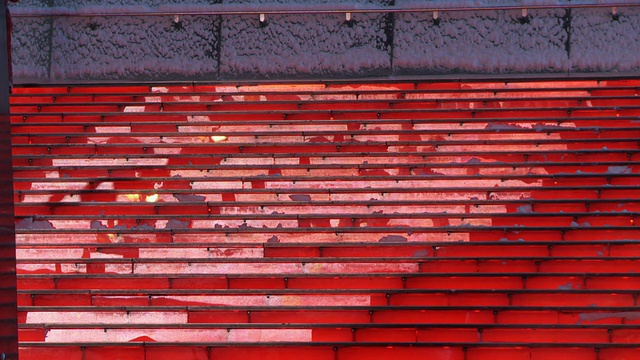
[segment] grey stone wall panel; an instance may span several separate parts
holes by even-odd
[[[151,81],[175,80],[304,79],[407,75],[560,73],[617,72],[640,72],[640,8],[619,7],[617,16],[613,16],[610,9],[530,10],[527,18],[522,18],[520,10],[463,12],[441,11],[436,22],[431,13],[353,14],[353,20],[347,23],[343,14],[267,15],[267,24],[260,24],[257,16],[183,16],[177,24],[171,16],[131,17],[35,18],[14,18],[13,56],[15,82],[130,80]],[[23,0],[9,7],[144,6],[148,8],[185,4],[182,0],[102,0]],[[303,4],[337,4],[391,6],[394,0],[224,0],[229,4]],[[223,0],[190,0],[191,5],[219,3]]]
[[[587,72],[625,72],[640,71],[640,8],[619,8],[617,17],[613,16],[610,8],[596,9],[576,9],[572,11],[571,36],[571,49],[570,56],[572,64],[572,71]]]
[[[48,18],[13,18],[12,47],[12,54],[13,74],[15,79],[35,80],[48,78],[51,47],[51,29],[52,19]],[[10,8],[29,7],[47,7],[51,5],[51,0],[24,0],[17,3],[12,3]]]
[[[284,77],[297,78],[304,77],[384,75],[390,73],[390,49],[384,29],[386,15],[354,15],[355,24],[351,27],[345,23],[344,15],[275,15],[267,17],[267,25],[262,28],[256,16],[223,17],[222,36],[224,40],[221,51],[221,76],[226,79],[260,77],[271,78]]]
[[[484,73],[549,72],[560,72],[569,70],[568,56],[565,47],[567,34],[563,27],[565,10],[545,10],[529,11],[527,19],[522,19],[522,12],[510,11],[466,12],[448,12],[440,13],[436,21],[431,13],[413,13],[397,14],[395,28],[394,67],[398,74]]]
[[[291,78],[301,78],[349,76],[384,75],[391,71],[390,55],[391,49],[390,39],[386,36],[389,32],[389,16],[385,14],[353,14],[352,22],[346,23],[344,14],[321,14],[317,15],[268,15],[265,26],[261,26],[258,16],[224,16],[221,38],[224,39],[221,51],[220,63],[221,76],[226,79],[259,77],[272,78],[286,77]],[[339,4],[352,3],[385,6],[390,4],[391,0],[320,0],[316,1],[268,0],[225,0],[230,4],[257,4],[278,3],[282,4],[301,3],[318,4],[322,3]]]
[[[186,80],[196,78],[216,80],[218,73],[218,49],[219,17],[203,16],[185,16],[176,24],[171,17],[110,17],[60,18],[55,20],[53,27],[51,80]],[[182,0],[97,0],[52,0],[54,6],[68,7],[91,6],[145,6],[150,8],[166,5],[185,4]],[[190,0],[190,4],[216,4],[222,0]]]

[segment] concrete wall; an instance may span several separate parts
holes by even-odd
[[[262,27],[256,16],[183,16],[177,24],[171,16],[152,17],[14,18],[13,57],[15,82],[60,82],[80,80],[207,80],[337,78],[376,76],[464,74],[508,74],[531,73],[555,74],[599,72],[627,73],[640,71],[640,7],[618,8],[618,15],[612,16],[611,9],[531,10],[525,19],[519,10],[460,12],[441,12],[435,21],[430,13],[354,14],[352,22],[346,22],[343,14],[269,15]],[[77,0],[23,0],[13,8],[71,7],[79,6]],[[91,0],[82,2],[82,6],[103,6],[140,5],[136,0]],[[292,0],[192,0],[194,4],[292,2]],[[341,0],[352,5],[375,5],[381,7],[393,5],[393,0]],[[147,0],[145,4],[151,7],[182,2],[178,0]],[[323,0],[332,5],[338,1]]]

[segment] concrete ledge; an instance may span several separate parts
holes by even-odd
[[[356,13],[347,22],[344,13],[324,13],[268,15],[263,23],[254,15],[145,16],[30,18],[14,18],[13,47],[14,79],[16,83],[47,83],[119,81],[232,81],[376,78],[462,76],[479,76],[531,74],[633,74],[640,71],[640,59],[637,55],[640,44],[640,7],[619,7],[613,12],[611,7],[595,8],[568,8],[528,10],[524,17],[521,9],[462,11],[441,11],[435,19],[432,12]],[[319,11],[330,5],[336,8],[383,9],[416,4],[410,1],[394,0],[344,0],[312,2]],[[247,9],[289,6],[292,1],[200,0],[193,3],[202,7],[218,5]],[[38,9],[74,7],[78,2],[67,0],[24,0],[15,11],[25,14]],[[160,9],[170,9],[177,6],[174,0],[153,0],[145,6]],[[85,6],[104,7],[105,0],[84,1]],[[134,0],[120,0],[121,6],[136,6]],[[589,1],[574,2],[577,7]]]

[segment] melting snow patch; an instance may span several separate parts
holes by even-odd
[[[630,168],[627,166],[609,166],[606,172],[606,174],[629,174],[632,172]]]
[[[516,210],[517,213],[532,213],[533,211],[532,207],[530,204],[527,204],[519,206]]]
[[[461,228],[470,228],[479,227],[483,227],[486,225],[477,225],[469,223],[462,223],[454,227]],[[518,224],[515,224],[515,226],[518,226]]]
[[[392,243],[403,242],[407,242],[407,238],[399,235],[388,235],[384,237],[382,237],[379,241],[379,242],[384,243]]]
[[[537,132],[550,131],[555,130],[559,128],[559,126],[547,125],[537,124],[533,126],[533,129]]]
[[[294,201],[307,201],[307,202],[311,201],[311,196],[309,195],[290,195],[289,198]]]
[[[147,230],[151,230],[155,229],[155,225],[144,224],[140,224],[140,225],[130,227],[131,230],[142,230],[146,231]]]
[[[34,220],[30,217],[22,220],[15,224],[15,228],[18,230],[53,230],[54,228],[52,224],[48,221],[42,220]]]
[[[107,226],[103,224],[102,223],[101,221],[97,220],[93,220],[90,224],[90,229],[96,230],[103,229],[107,229]]]
[[[180,202],[201,202],[205,201],[205,196],[190,194],[174,194],[173,196]]]
[[[183,221],[175,219],[170,219],[165,226],[165,229],[185,229],[189,228],[190,222],[188,221]]]
[[[614,318],[618,318],[626,320],[636,320],[640,319],[640,312],[634,311],[629,311],[627,312],[603,313],[583,313],[579,314],[579,318],[578,323],[579,324],[583,322],[592,322],[600,320]]]
[[[558,288],[560,290],[570,290],[574,289],[573,284],[569,283],[568,283],[564,285],[559,285]]]
[[[521,127],[516,125],[508,124],[492,123],[488,123],[485,127],[486,130],[494,130],[498,132],[502,130],[520,130],[523,128]]]

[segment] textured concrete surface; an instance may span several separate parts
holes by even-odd
[[[116,79],[146,79],[163,80],[207,77],[217,78],[218,44],[217,31],[219,27],[219,17],[185,16],[177,23],[171,18],[153,17],[69,18],[56,22],[53,30],[51,74],[51,79],[85,79],[89,78]]]
[[[571,37],[570,42],[571,46],[570,57],[573,71],[618,72],[640,71],[640,7],[633,8],[619,8],[617,16],[613,16],[610,9],[580,9],[572,10]]]
[[[172,16],[135,17],[19,18],[14,20],[13,47],[14,77],[16,82],[94,80],[215,80],[260,79],[339,78],[378,76],[462,74],[488,74],[612,72],[640,71],[639,46],[640,8],[620,8],[614,17],[610,9],[530,10],[525,18],[520,11],[441,12],[435,21],[431,13],[355,14],[348,23],[343,14],[269,15],[264,24],[255,16],[182,16],[177,23]],[[24,0],[17,6],[29,8],[53,6],[71,8],[87,6],[140,6],[136,0],[91,0],[80,3],[74,0]],[[240,4],[301,3],[292,0],[193,0],[191,4]],[[393,0],[305,0],[310,4],[344,4],[390,6]],[[149,0],[144,3],[147,8],[181,4],[181,0]]]
[[[440,14],[437,20],[433,19],[432,13],[409,13],[397,15],[395,25],[394,69],[399,74],[450,73],[456,72],[471,73],[559,72],[569,70],[569,60],[565,45],[568,33],[563,29],[565,10],[544,10],[530,11],[527,17],[522,17],[521,11],[514,11],[452,12]]]
[[[50,75],[53,80],[72,79],[148,79],[159,80],[205,78],[216,78],[218,70],[218,38],[220,18],[207,16],[184,16],[177,23],[173,17],[108,17],[60,18],[55,20],[52,40],[51,70]],[[76,0],[54,0],[54,6],[72,7],[85,6],[131,6],[142,5],[138,0],[92,0],[80,2]],[[148,0],[143,3],[150,7],[171,4],[181,4],[181,0]],[[191,4],[216,4],[220,0],[192,0]]]
[[[391,38],[386,35],[392,30],[388,14],[354,14],[351,22],[346,22],[345,14],[327,14],[325,15],[269,15],[262,27],[257,16],[224,16],[221,35],[223,40],[220,59],[221,75],[225,78],[250,78],[259,74],[267,78],[296,77],[305,77],[381,75],[390,73]],[[351,3],[384,6],[389,4],[389,0],[352,0],[332,1],[306,1],[310,3]],[[248,3],[247,1],[228,0],[227,3]],[[267,1],[251,1],[250,3],[267,3]],[[291,3],[291,1],[281,0],[278,3]]]
[[[27,79],[48,79],[51,50],[51,38],[52,20],[49,18],[17,18],[13,20],[12,44],[12,56],[14,80]],[[51,0],[25,0],[15,4],[11,3],[11,8],[20,7],[46,7],[51,5]]]

